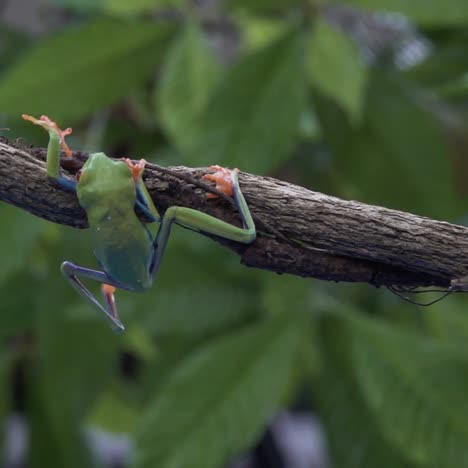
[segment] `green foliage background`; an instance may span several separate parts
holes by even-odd
[[[410,306],[387,292],[360,285],[332,284],[242,268],[236,256],[198,235],[175,228],[155,287],[145,295],[118,293],[121,316],[129,331],[116,337],[88,305],[82,302],[58,271],[64,259],[95,266],[86,233],[49,223],[3,203],[0,207],[0,344],[0,409],[3,419],[20,405],[30,425],[28,467],[99,467],[84,437],[83,428],[94,427],[130,435],[136,443],[131,468],[217,468],[254,445],[278,408],[293,404],[301,394],[303,408],[317,411],[326,431],[331,458],[337,468],[414,467],[468,467],[468,303],[464,297],[450,297],[427,310]],[[207,9],[182,0],[53,0],[46,8],[49,13],[67,12],[58,27],[37,38],[0,23],[0,127],[10,127],[4,135],[45,146],[47,136],[19,119],[20,113],[46,114],[65,126],[74,125],[72,148],[118,156],[142,157],[163,164],[209,165],[214,163],[278,177],[327,193],[459,223],[466,221],[467,130],[465,117],[468,94],[468,3],[464,0],[365,0],[318,2],[310,0],[213,2]],[[379,23],[381,11],[400,33],[383,45],[378,28],[365,40],[339,19],[351,11],[359,20]],[[427,54],[421,59],[400,60],[410,41]],[[12,391],[20,372],[23,392],[20,404]],[[121,364],[131,358],[131,370]],[[224,33],[232,43],[220,41]]]

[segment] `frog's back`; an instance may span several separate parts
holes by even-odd
[[[92,232],[95,256],[103,269],[111,278],[126,288],[135,291],[145,290],[151,286],[150,267],[153,251],[152,241],[148,230],[138,219],[134,213],[130,213],[126,216],[122,216],[117,213],[109,212],[106,218],[90,225]]]

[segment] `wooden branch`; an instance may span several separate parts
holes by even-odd
[[[366,282],[376,286],[432,286],[449,287],[452,281],[468,274],[468,228],[407,213],[352,201],[346,201],[271,178],[240,173],[240,183],[260,231],[256,241],[248,246],[217,239],[240,255],[243,264],[257,268],[332,281]],[[0,199],[48,220],[78,228],[87,227],[86,215],[73,194],[65,192],[45,177],[45,150],[23,147],[19,143],[0,138]],[[207,199],[205,190],[180,178],[160,172],[149,164],[145,172],[145,182],[158,209],[162,212],[170,205],[186,206],[206,212],[233,223],[239,223],[237,212],[223,200],[212,201]],[[172,172],[198,180],[207,170],[173,166]],[[73,160],[68,161],[66,173],[73,174],[88,156],[76,151]]]

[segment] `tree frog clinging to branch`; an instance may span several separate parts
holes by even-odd
[[[118,288],[139,292],[149,288],[160,265],[173,223],[201,232],[209,233],[228,239],[248,244],[255,240],[256,230],[252,217],[238,183],[238,171],[211,166],[216,172],[203,177],[217,183],[217,188],[233,196],[242,218],[243,228],[237,227],[206,214],[192,209],[176,206],[169,207],[161,217],[142,180],[145,161],[134,163],[128,159],[114,160],[101,153],[92,153],[74,181],[60,175],[60,148],[64,150],[67,157],[72,157],[72,152],[65,142],[65,136],[71,133],[71,128],[61,131],[56,123],[44,115],[39,119],[23,114],[23,118],[43,127],[50,134],[47,152],[47,175],[55,180],[65,189],[76,193],[80,204],[86,212],[94,241],[94,252],[102,271],[84,268],[65,260],[60,269],[75,288],[110,319],[118,332],[125,329],[119,320],[113,292]],[[105,301],[103,306],[80,281],[78,276],[99,281]],[[158,224],[157,234],[153,235],[144,223],[139,220],[135,213],[136,204],[149,219]]]

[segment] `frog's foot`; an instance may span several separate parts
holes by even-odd
[[[234,174],[238,172],[238,169],[231,170],[217,165],[213,165],[209,167],[212,170],[217,171],[213,174],[207,174],[203,176],[203,179],[214,181],[216,184],[216,189],[220,191],[229,196],[232,196],[233,192],[233,180]],[[219,196],[210,192],[207,196],[207,198],[216,198]]]
[[[116,287],[103,283],[101,286],[101,291],[107,306],[107,310],[110,315],[117,323],[121,323],[118,314],[114,294],[116,290]]]
[[[35,124],[41,126],[50,133],[51,131],[55,132],[58,136],[60,144],[62,149],[65,153],[67,157],[72,157],[72,152],[71,150],[65,141],[65,137],[71,134],[73,130],[69,127],[64,130],[61,130],[56,123],[46,116],[42,115],[39,120],[27,114],[23,114],[22,117],[25,120],[30,121]]]
[[[133,179],[135,183],[137,183],[144,171],[146,163],[147,163],[145,159],[141,159],[139,162],[135,163],[131,160],[127,158],[122,159],[129,167],[132,173]]]

